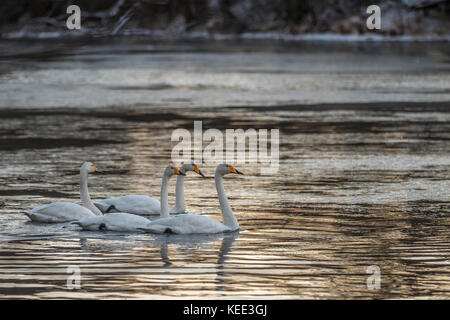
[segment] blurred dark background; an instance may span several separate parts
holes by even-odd
[[[82,14],[82,29],[87,34],[93,33],[110,35],[128,33],[135,31],[163,32],[178,35],[193,33],[218,34],[263,33],[269,32],[287,34],[324,33],[359,34],[370,32],[365,26],[365,21],[368,16],[366,10],[369,5],[376,4],[380,6],[382,11],[382,30],[376,32],[387,35],[448,35],[450,28],[450,1],[434,0],[400,0],[396,1],[350,0],[211,0],[97,0],[58,1],[42,0],[1,0],[0,5],[0,31],[3,36],[12,32],[68,32],[64,28],[67,17],[66,8],[73,3],[80,6]]]

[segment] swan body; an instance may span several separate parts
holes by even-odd
[[[112,211],[121,212],[125,212],[140,215],[159,215],[161,211],[161,205],[159,200],[145,195],[133,195],[135,194],[105,199],[97,202],[95,205],[101,212],[106,213]],[[169,213],[173,214],[186,213],[186,206],[184,196],[184,175],[178,175],[176,185],[176,203],[174,207],[170,208]],[[193,171],[204,177],[203,173],[200,170],[193,162],[187,162],[181,166],[180,171],[186,174],[189,171]]]
[[[84,162],[80,169],[80,196],[83,206],[69,202],[55,202],[48,204],[39,206],[31,210],[24,213],[33,221],[45,223],[57,223],[68,222],[87,217],[94,217],[97,215],[102,215],[101,211],[95,207],[89,195],[87,178],[89,172],[98,172],[98,170],[91,162]]]
[[[120,212],[114,212],[102,216],[88,217],[84,218],[72,223],[80,225],[83,230],[98,231],[96,230],[105,231],[123,231],[130,232],[137,231],[139,227],[145,226],[150,221],[146,218],[138,215]]]
[[[147,232],[160,234],[164,233],[185,234],[217,233],[233,231],[231,228],[226,226],[218,220],[205,216],[186,214],[182,214],[167,218],[162,218],[154,221],[139,229]]]
[[[230,173],[243,174],[231,166],[226,164],[219,164],[216,169],[215,176],[216,187],[219,199],[223,219],[223,223],[215,219],[205,216],[186,214],[170,217],[162,218],[151,222],[146,226],[138,229],[146,232],[155,233],[197,234],[208,233],[217,233],[237,230],[240,228],[237,220],[232,211],[225,193],[223,185],[223,175]],[[163,207],[160,215],[163,215]]]
[[[133,214],[144,215],[156,215],[160,213],[160,201],[154,198],[144,195],[124,195],[126,196],[115,197],[102,200],[94,204],[98,209],[104,213],[106,213],[112,210],[116,210],[119,212],[125,212]]]
[[[44,223],[60,223],[67,222],[89,217],[96,217],[89,209],[75,203],[67,202],[54,202],[49,204],[39,206],[27,212],[24,212],[32,221]]]
[[[113,212],[100,216],[81,219],[73,223],[81,226],[85,230],[118,231],[136,231],[145,226],[150,222],[147,218],[134,214],[122,212]],[[170,177],[174,175],[183,175],[185,174],[178,169],[170,165],[165,168],[162,180],[161,196],[161,200],[163,203],[167,203],[168,193],[168,189],[167,187]],[[167,206],[162,208],[165,208],[163,209],[167,210]]]

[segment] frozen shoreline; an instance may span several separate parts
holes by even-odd
[[[116,34],[112,34],[108,31],[94,30],[85,28],[77,31],[45,31],[23,30],[6,32],[0,33],[0,39],[64,39],[90,37],[94,38],[109,37],[147,37],[151,40],[213,40],[217,41],[238,40],[269,40],[298,42],[305,41],[332,42],[450,42],[450,34],[444,35],[431,34],[425,35],[405,35],[387,36],[376,32],[363,34],[314,33],[296,34],[288,34],[273,32],[266,32],[260,33],[246,32],[239,34],[209,33],[205,31],[201,32],[174,33],[162,30],[128,29]]]

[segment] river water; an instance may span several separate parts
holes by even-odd
[[[0,298],[134,298],[159,299],[198,298],[345,299],[450,298],[450,288],[450,51],[447,43],[303,43],[251,41],[152,42],[141,39],[119,39],[13,40],[0,42]],[[236,164],[244,176],[226,176],[224,186],[243,231],[230,234],[186,236],[103,232],[84,232],[72,224],[40,224],[31,222],[20,212],[56,200],[79,202],[79,167],[83,161],[93,161],[102,172],[88,177],[92,199],[135,193],[159,197],[161,176],[176,143],[171,141],[171,133],[180,127],[193,131],[195,120],[202,120],[203,129],[280,129],[279,170],[274,174],[264,174],[259,163]],[[214,165],[202,165],[206,180],[189,173],[184,184],[188,211],[221,219],[213,177]],[[69,265],[81,268],[81,289],[70,290],[67,286]],[[380,289],[371,289],[366,285],[374,267],[380,270]],[[174,178],[171,182],[169,201],[174,202]]]

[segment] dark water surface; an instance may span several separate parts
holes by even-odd
[[[316,57],[290,52],[290,57],[273,50],[254,55],[243,50],[241,60],[233,60],[223,47],[215,53],[191,53],[189,62],[171,49],[167,56],[138,51],[121,53],[118,45],[109,56],[101,46],[74,46],[73,51],[89,51],[90,62],[83,54],[46,53],[40,48],[36,57],[12,51],[13,45],[2,43],[4,62],[0,79],[1,102],[0,117],[0,298],[392,298],[450,298],[450,123],[448,54],[440,47],[418,47],[415,51],[423,63],[418,66],[406,61],[400,71],[385,65],[363,84],[368,72],[352,65],[346,58],[336,62],[337,79],[345,68],[346,87],[336,87],[336,102],[328,101],[333,94],[321,95],[326,89],[324,64],[332,59]],[[55,200],[79,201],[79,167],[83,161],[93,161],[102,172],[88,177],[92,199],[135,193],[159,197],[161,176],[175,144],[169,140],[174,129],[181,128],[193,130],[193,120],[202,120],[204,129],[251,128],[280,128],[280,169],[276,175],[261,175],[259,164],[251,163],[239,166],[245,176],[227,176],[224,183],[234,211],[244,232],[230,234],[187,236],[85,232],[70,224],[43,225],[31,222],[20,212]],[[221,219],[214,181],[189,174],[184,185],[188,211]],[[221,68],[225,60],[233,70],[246,67],[247,71],[233,78],[237,87],[218,88],[211,85],[231,76]],[[67,267],[74,265],[81,268],[81,290],[67,290]],[[367,289],[367,268],[374,265],[381,269],[381,289]],[[150,74],[166,63],[166,80],[155,84],[141,69],[147,58]],[[209,83],[177,87],[172,83],[193,75]],[[405,48],[382,53],[393,61],[411,58]],[[353,48],[344,54],[360,57],[371,53]],[[287,89],[276,81],[295,74]],[[309,90],[315,99],[306,104],[301,93]],[[398,83],[383,95],[383,82]],[[208,177],[214,174],[214,166],[202,166]],[[169,201],[173,203],[175,180],[171,181]],[[233,108],[231,93],[242,101]],[[260,92],[266,92],[270,100],[258,99]],[[250,86],[246,74],[255,74]],[[373,102],[366,92],[376,93]],[[407,89],[422,85],[422,90]],[[404,82],[397,82],[399,72]],[[303,78],[302,69],[310,75]],[[281,99],[290,94],[289,101]]]

